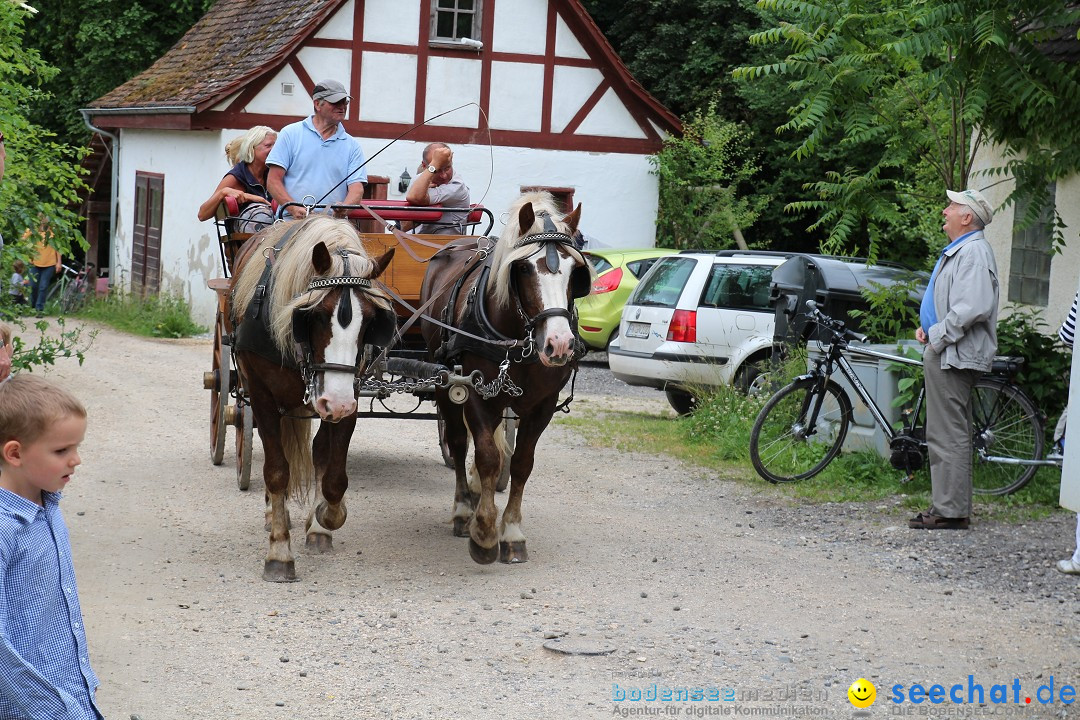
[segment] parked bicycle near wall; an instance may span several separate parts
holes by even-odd
[[[757,473],[773,483],[798,481],[819,474],[840,452],[852,421],[852,403],[847,392],[832,377],[837,371],[846,379],[889,440],[892,465],[910,476],[927,461],[923,408],[926,389],[921,387],[905,424],[897,431],[856,374],[848,358],[848,353],[888,360],[902,365],[921,366],[921,360],[888,354],[848,344],[868,342],[866,337],[845,328],[845,324],[822,313],[813,301],[807,301],[808,314],[828,340],[812,369],[775,393],[762,408],[751,431],[750,456]],[[1040,465],[1060,465],[1060,458],[1043,459],[1044,434],[1041,415],[1030,398],[1013,380],[1024,358],[997,358],[991,373],[980,378],[972,389],[973,457],[973,492],[998,496],[1013,493],[1028,483]]]
[[[81,309],[89,298],[93,297],[97,278],[96,267],[94,263],[87,263],[81,266],[76,260],[63,263],[61,271],[49,289],[46,298],[46,303],[50,304],[55,301],[61,314],[72,314]]]

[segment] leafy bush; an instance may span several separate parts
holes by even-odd
[[[685,121],[682,136],[666,138],[662,151],[650,160],[659,179],[659,202],[657,222],[657,246],[681,249],[723,249],[735,246],[735,233],[752,225],[769,197],[740,195],[740,186],[748,183],[757,171],[754,160],[748,156],[746,131],[718,116],[715,102],[704,112],[698,111]]]
[[[1056,419],[1061,413],[1068,399],[1067,383],[1072,359],[1055,334],[1047,334],[1049,329],[1036,310],[1010,304],[998,324],[998,355],[1022,356],[1026,360],[1016,380],[1034,401],[1036,406],[1051,419]]]
[[[120,330],[142,336],[172,338],[180,338],[205,333],[207,329],[192,321],[189,304],[181,297],[168,294],[151,295],[140,297],[127,293],[114,291],[109,297],[95,301],[78,315],[96,320]]]

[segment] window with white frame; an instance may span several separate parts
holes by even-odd
[[[1051,201],[1042,208],[1037,221],[1025,227],[1023,221],[1030,207],[1030,199],[1022,199],[1015,206],[1008,292],[1008,301],[1044,308],[1048,305],[1051,261],[1053,254],[1054,199],[1056,192],[1056,184],[1051,184],[1047,191]]]
[[[431,29],[430,40],[435,43],[457,43],[463,38],[479,40],[481,35],[482,0],[431,0]]]

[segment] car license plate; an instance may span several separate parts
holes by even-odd
[[[630,338],[647,338],[649,335],[649,331],[650,325],[647,323],[633,322],[629,322],[627,328],[626,335]]]

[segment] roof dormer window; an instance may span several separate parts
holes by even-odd
[[[482,0],[431,0],[431,21],[430,40],[433,44],[461,46],[464,39],[479,41],[481,37]]]

